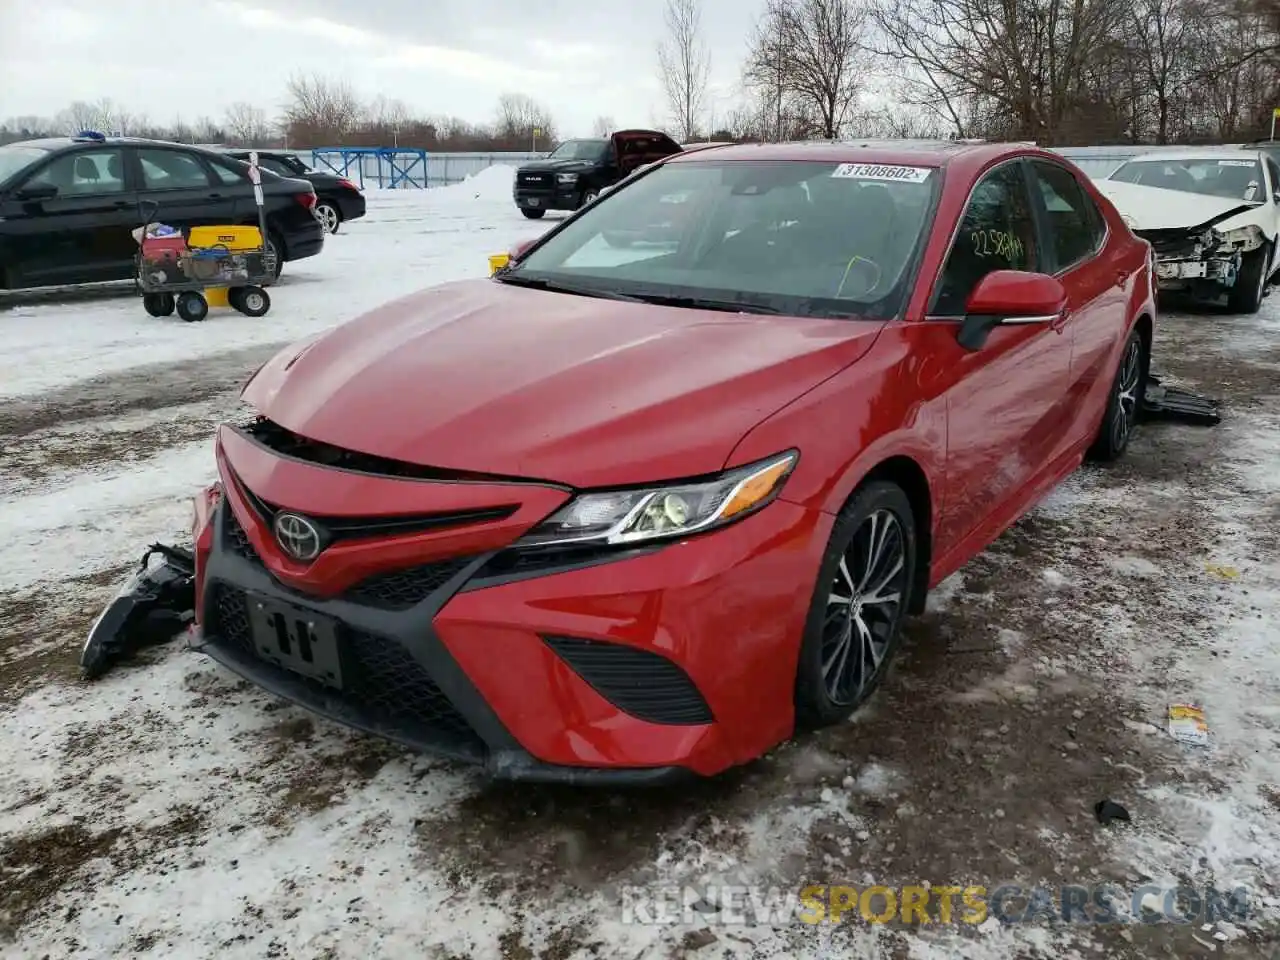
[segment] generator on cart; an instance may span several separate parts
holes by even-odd
[[[264,287],[275,277],[275,253],[266,242],[267,233],[257,154],[252,153],[248,173],[253,184],[259,222],[258,226],[218,225],[193,227],[184,232],[155,220],[160,205],[154,200],[140,203],[143,225],[132,233],[139,245],[137,284],[143,295],[144,309],[153,317],[167,317],[176,312],[186,322],[202,321],[208,316],[211,300],[229,305],[244,315],[257,318],[266,314],[272,302]]]

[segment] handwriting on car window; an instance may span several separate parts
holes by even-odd
[[[971,230],[969,235],[976,256],[980,258],[995,257],[1009,261],[1020,262],[1024,254],[1024,248],[1021,240],[1013,232],[990,229]]]

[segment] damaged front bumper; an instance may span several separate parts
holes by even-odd
[[[1259,228],[1249,226],[1223,232],[1211,224],[1203,224],[1194,228],[1135,230],[1136,234],[1150,243],[1153,251],[1153,270],[1158,291],[1185,291],[1213,296],[1234,287],[1239,277],[1244,256],[1261,247],[1266,239]]]

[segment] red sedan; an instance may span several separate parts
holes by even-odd
[[[722,146],[664,160],[524,247],[497,276],[428,288],[286,350],[258,370],[242,394],[254,416],[217,432],[218,482],[196,502],[197,615],[204,651],[237,673],[324,716],[423,750],[477,762],[499,778],[647,783],[690,772],[708,776],[757,757],[802,727],[841,722],[869,698],[896,652],[904,617],[922,611],[927,591],[972,558],[1089,456],[1110,460],[1124,452],[1141,401],[1155,313],[1149,251],[1073,164],[1029,145],[885,143]]]

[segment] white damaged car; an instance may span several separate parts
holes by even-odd
[[[1158,290],[1181,291],[1210,300],[1226,295],[1230,310],[1243,313],[1256,313],[1280,265],[1280,167],[1270,155],[1229,146],[1141,154],[1123,163],[1106,178],[1094,181],[1099,190],[1109,198],[1135,233],[1153,244]]]

